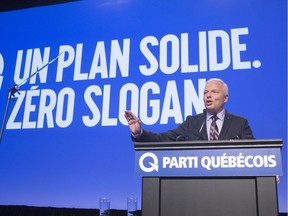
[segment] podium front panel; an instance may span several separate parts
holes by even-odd
[[[143,216],[173,216],[177,215],[186,216],[210,216],[208,215],[219,216],[277,216],[278,214],[277,194],[275,177],[255,177],[221,178],[180,178],[171,177],[151,178],[143,177],[143,198],[142,202]]]
[[[192,215],[203,216],[210,216],[208,215],[219,216],[229,215],[238,216],[257,216],[255,181],[254,179],[180,179],[161,179],[161,216],[173,216],[179,214],[180,211],[182,216],[188,216]]]

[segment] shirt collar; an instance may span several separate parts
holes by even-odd
[[[225,109],[224,109],[218,113],[217,116],[219,120],[224,121],[225,113]],[[211,120],[210,119],[213,115],[208,112],[207,113],[206,120],[209,121],[207,120]]]

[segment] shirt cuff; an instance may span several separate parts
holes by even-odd
[[[136,135],[132,133],[133,134],[131,134],[133,138],[137,139],[137,138],[141,137],[142,133],[143,135],[143,130],[142,127],[140,133]]]

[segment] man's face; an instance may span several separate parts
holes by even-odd
[[[207,111],[212,114],[216,114],[220,112],[224,107],[225,104],[228,100],[228,96],[225,92],[225,88],[224,87],[220,82],[216,81],[211,81],[207,83],[207,84],[204,91],[204,104]]]

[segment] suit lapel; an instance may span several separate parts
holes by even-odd
[[[219,139],[222,140],[220,139],[224,139],[227,134],[227,132],[230,126],[231,122],[229,113],[226,111],[225,114],[224,120],[221,131],[219,135]]]

